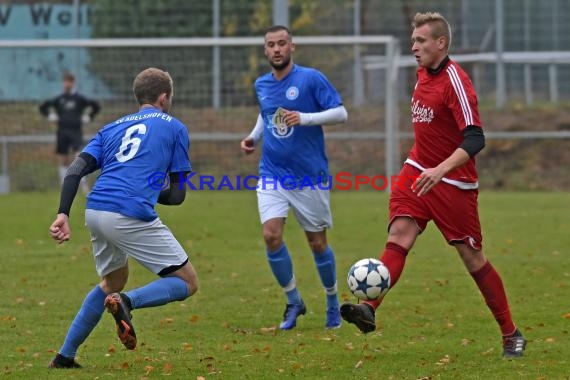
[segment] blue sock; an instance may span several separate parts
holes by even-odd
[[[101,288],[97,285],[87,294],[81,307],[70,326],[63,344],[59,351],[60,354],[68,358],[74,358],[79,347],[86,339],[97,324],[101,317],[104,310],[104,302],[106,295]]]
[[[325,289],[327,297],[327,309],[332,307],[339,308],[339,303],[337,295],[336,266],[334,254],[330,246],[327,246],[323,253],[319,253],[313,252],[313,254],[316,265],[322,284]]]
[[[180,301],[186,299],[189,294],[188,288],[186,282],[178,277],[171,276],[158,279],[144,286],[124,293],[131,301],[131,305],[133,309],[152,307],[163,305],[173,301]]]
[[[271,252],[267,249],[267,256],[270,267],[279,284],[283,288],[288,300],[288,304],[294,304],[299,305],[303,303],[297,290],[295,278],[293,272],[292,262],[289,253],[285,244],[283,244],[276,252]]]

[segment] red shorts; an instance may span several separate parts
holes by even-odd
[[[405,216],[413,218],[422,233],[431,219],[432,219],[449,244],[465,243],[477,250],[482,249],[482,238],[478,210],[478,190],[462,190],[455,186],[442,182],[433,187],[427,194],[419,197],[412,190],[413,178],[417,178],[421,172],[416,168],[405,163],[399,175],[399,181],[393,186],[389,201],[390,224],[396,217]]]

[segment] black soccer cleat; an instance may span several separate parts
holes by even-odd
[[[517,358],[522,357],[526,346],[527,341],[523,336],[521,332],[517,329],[513,335],[505,337],[503,337],[503,358]]]
[[[132,350],[136,349],[137,340],[134,328],[131,322],[131,318],[130,309],[125,299],[123,299],[124,295],[120,293],[112,293],[106,297],[104,305],[108,312],[112,314],[115,320],[117,327],[117,334],[120,340],[127,349]]]
[[[356,325],[361,332],[366,333],[372,332],[376,329],[375,318],[375,312],[373,308],[369,305],[365,303],[357,304],[345,303],[340,307],[340,311],[342,318],[348,322]]]
[[[57,354],[53,360],[49,363],[48,368],[53,369],[71,369],[82,368],[82,366],[76,362],[74,358],[69,358],[64,356],[59,353],[57,353]]]

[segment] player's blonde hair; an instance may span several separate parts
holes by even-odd
[[[432,31],[432,37],[436,39],[443,36],[447,40],[446,48],[449,49],[451,45],[451,39],[452,39],[450,26],[448,22],[440,13],[436,12],[428,12],[424,13],[416,13],[412,22],[412,27],[415,28],[419,27],[425,24],[430,24]]]
[[[158,99],[161,94],[166,93],[169,98],[173,91],[173,81],[169,73],[157,68],[147,68],[138,74],[135,78],[133,84],[133,91],[136,99],[139,104],[154,104]]]

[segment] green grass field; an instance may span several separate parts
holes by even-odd
[[[266,263],[254,192],[192,192],[181,207],[158,207],[162,220],[169,226],[188,251],[200,277],[201,289],[193,298],[159,308],[136,310],[133,317],[140,345],[135,351],[126,351],[115,336],[113,319],[107,314],[77,354],[82,370],[47,370],[47,364],[61,344],[69,324],[87,292],[98,282],[91,256],[89,238],[83,223],[83,198],[77,200],[72,213],[73,240],[59,247],[49,240],[47,230],[57,208],[57,193],[24,193],[0,196],[3,223],[0,232],[0,377],[8,379],[111,379],[115,378],[230,379],[322,378],[332,379],[568,379],[570,375],[570,261],[567,254],[570,243],[570,193],[481,193],[480,206],[487,255],[504,278],[514,318],[529,341],[525,358],[509,361],[501,359],[500,332],[470,276],[466,272],[454,249],[448,246],[431,223],[411,252],[402,277],[378,311],[378,331],[362,336],[352,324],[331,332],[324,329],[324,294],[303,234],[292,218],[284,234],[294,260],[299,289],[308,307],[307,315],[300,318],[296,329],[285,333],[275,329],[282,315],[285,300]],[[377,256],[385,241],[387,198],[386,193],[359,192],[333,192],[332,203],[335,225],[328,237],[337,257],[339,288],[342,300],[351,300],[345,280],[347,270],[357,259]],[[140,286],[154,277],[133,262],[128,288]]]

